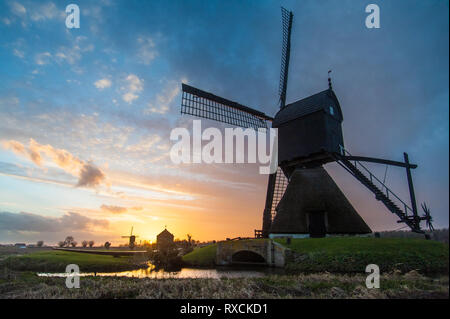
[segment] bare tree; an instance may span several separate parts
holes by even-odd
[[[37,247],[42,247],[44,243],[44,241],[40,240],[41,241],[37,241]]]
[[[65,246],[66,246],[70,247],[72,244],[73,241],[74,243],[74,237],[72,236],[67,236],[65,240]]]
[[[104,245],[106,249],[110,249],[109,248],[111,245],[111,243],[107,241],[107,243],[106,241]]]
[[[82,240],[82,247],[85,248],[87,247],[88,243],[85,239],[83,242]]]
[[[64,247],[65,246],[65,242],[63,241],[59,241],[58,244],[59,247]]]
[[[77,242],[76,241],[72,241],[71,244],[72,247],[76,247],[77,246]]]
[[[90,248],[92,248],[94,244],[94,242],[92,239],[90,242],[89,240],[89,244],[88,242]]]

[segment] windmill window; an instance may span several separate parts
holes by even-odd
[[[330,106],[329,110],[331,115],[334,115],[334,110],[333,106]]]

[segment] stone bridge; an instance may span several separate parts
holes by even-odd
[[[270,239],[252,239],[248,240],[231,240],[219,242],[217,244],[216,265],[234,265],[238,264],[264,265],[278,267],[284,267],[285,263],[285,252],[286,248]]]

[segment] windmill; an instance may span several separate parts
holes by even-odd
[[[418,216],[411,171],[418,166],[409,163],[408,155],[404,152],[404,162],[351,155],[344,147],[342,129],[343,115],[341,107],[332,86],[330,74],[328,70],[328,88],[318,93],[286,105],[286,97],[290,56],[293,13],[281,7],[282,17],[282,46],[281,69],[279,85],[279,109],[274,118],[259,111],[186,84],[182,83],[181,113],[237,126],[256,129],[268,127],[268,122],[272,122],[272,127],[278,129],[278,170],[269,176],[265,205],[262,230],[255,230],[255,237],[263,237],[292,234],[301,236],[323,237],[327,234],[347,234],[370,233],[370,229],[323,167],[326,163],[337,162],[375,195],[376,199],[382,202],[388,210],[399,218],[398,223],[406,223],[414,232],[423,233],[420,223],[425,220],[431,231],[431,217],[428,209],[424,209],[426,215]],[[410,197],[410,206],[405,202],[361,163],[368,162],[406,168]]]
[[[134,249],[135,245],[136,238],[140,236],[133,235],[133,225],[131,228],[130,235],[128,236],[125,235],[120,237],[125,238],[129,238],[129,247],[130,249]]]

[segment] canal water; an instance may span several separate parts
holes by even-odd
[[[96,276],[121,277],[144,278],[162,279],[163,278],[212,278],[216,279],[223,278],[235,278],[258,277],[262,277],[273,274],[284,274],[284,269],[263,267],[246,268],[240,267],[241,268],[220,267],[212,269],[185,268],[175,271],[168,271],[161,269],[156,270],[154,266],[149,266],[148,268],[117,272],[98,272],[96,273],[92,272],[80,273],[79,276]],[[69,273],[38,273],[37,275],[41,277],[67,277]]]

